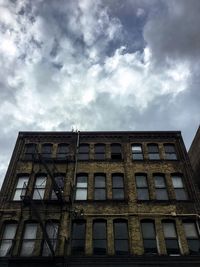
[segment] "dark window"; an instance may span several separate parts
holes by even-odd
[[[185,233],[187,241],[190,254],[199,254],[200,252],[200,244],[199,235],[197,230],[196,223],[194,222],[183,222],[184,227],[185,231]]]
[[[165,178],[164,175],[160,174],[155,174],[153,175],[154,177],[155,185],[156,199],[159,200],[168,200],[168,194],[166,186]]]
[[[57,158],[60,159],[67,159],[67,156],[69,156],[69,144],[58,144],[57,151]]]
[[[34,255],[34,251],[35,247],[36,237],[38,225],[37,223],[27,223],[25,226],[25,228],[22,241],[21,251],[20,255],[23,256],[32,256]]]
[[[96,144],[94,148],[95,148],[95,159],[98,160],[104,160],[105,158],[105,145],[103,144]]]
[[[89,144],[80,144],[79,147],[79,152],[78,156],[79,160],[88,160],[89,158]]]
[[[137,192],[137,199],[140,200],[149,200],[149,192],[148,187],[147,178],[146,174],[136,174],[135,176],[136,180]]]
[[[57,185],[59,190],[60,190],[61,193],[63,193],[64,189],[64,174],[55,174],[54,176],[54,180]],[[53,188],[52,190],[51,199],[53,200],[57,200],[56,189],[57,188]]]
[[[41,175],[37,177],[36,178],[34,188],[33,195],[33,199],[36,200],[40,200],[44,198],[45,189],[46,185],[46,175]]]
[[[156,254],[157,252],[157,247],[156,236],[154,222],[152,221],[142,221],[141,224],[143,240],[144,249],[144,253],[147,254]]]
[[[115,159],[119,160],[122,159],[121,145],[119,144],[111,144],[111,159]]]
[[[87,190],[88,184],[87,180],[88,178],[86,174],[80,175],[80,173],[77,177],[76,184],[76,194],[75,199],[78,200],[87,200]]]
[[[12,252],[14,244],[14,239],[16,234],[17,224],[15,223],[10,223],[5,225],[3,233],[1,242],[0,243],[0,257],[3,257],[8,256],[12,254]]]
[[[166,144],[164,145],[165,155],[165,159],[170,160],[177,160],[177,158],[175,146],[174,144]]]
[[[48,159],[52,157],[52,149],[53,145],[51,144],[43,144],[42,147],[41,154],[43,158]]]
[[[175,223],[173,222],[165,221],[167,222],[163,222],[163,229],[164,233],[165,241],[166,246],[167,254],[171,255],[175,255],[180,254],[178,242],[176,230]]]
[[[32,143],[30,144],[25,144],[25,149],[24,158],[27,160],[33,160],[36,152],[36,144]]]
[[[129,246],[128,235],[128,231],[127,222],[123,221],[114,221],[114,240],[115,254],[119,255],[128,254],[129,252]]]
[[[29,176],[27,175],[23,175],[18,178],[18,182],[16,186],[14,195],[13,200],[18,201],[19,199],[20,201],[22,197],[25,197],[27,190],[28,183],[29,179]]]
[[[99,255],[106,254],[107,248],[107,241],[106,226],[106,222],[104,221],[94,221],[93,226],[93,253]]]
[[[78,254],[76,255],[83,254],[85,251],[85,230],[86,224],[85,226],[85,221],[74,221],[72,227],[72,235],[71,250],[72,254]]]
[[[132,158],[135,160],[143,160],[143,156],[142,145],[140,144],[133,144],[132,147]]]
[[[186,200],[188,199],[186,191],[184,187],[183,180],[181,176],[179,175],[174,175],[176,174],[172,175],[172,181],[175,192],[176,199],[179,200]]]
[[[49,238],[49,240],[54,251],[55,253],[57,243],[58,229],[58,223],[52,222],[48,222],[46,225],[46,231]],[[52,254],[47,242],[44,239],[43,248],[42,255],[45,256],[51,256]]]
[[[156,144],[149,144],[147,145],[148,149],[148,155],[150,160],[159,160],[160,158],[158,145]]]
[[[113,174],[112,177],[112,193],[113,199],[120,200],[124,199],[124,179],[122,174]]]
[[[105,200],[106,198],[106,179],[105,175],[101,174],[95,174],[94,181],[95,190],[94,193],[94,199],[97,200]]]

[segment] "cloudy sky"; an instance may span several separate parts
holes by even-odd
[[[31,130],[60,130],[69,131],[73,128],[81,130],[181,130],[187,147],[189,147],[200,121],[200,0],[61,0],[0,0],[0,135],[0,180],[4,178],[5,172],[14,146],[18,131]]]

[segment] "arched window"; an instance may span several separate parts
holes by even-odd
[[[88,160],[89,158],[89,144],[80,144],[79,147],[78,159],[81,160]]]
[[[26,196],[27,189],[29,180],[29,174],[20,174],[18,175],[18,179],[15,189],[15,191],[13,199],[14,201],[18,201],[22,200],[22,198]]]
[[[53,222],[48,221],[45,226],[47,234],[49,238],[49,240],[54,251],[55,252],[57,244],[58,230],[59,226],[57,222],[51,221]],[[44,239],[43,248],[42,255],[44,256],[48,256],[52,255],[52,254],[47,242]]]
[[[140,144],[132,144],[131,149],[132,147],[132,159],[135,160],[143,160],[143,156],[142,145]]]
[[[137,191],[137,199],[140,200],[149,200],[149,192],[147,179],[147,175],[144,173],[136,173],[135,175]]]
[[[106,221],[104,220],[95,220],[93,223],[93,253],[99,255],[106,254],[107,250],[107,238]]]
[[[94,177],[94,199],[97,200],[105,200],[106,198],[106,178],[105,174],[102,174],[98,173],[100,174],[95,174]]]
[[[112,196],[114,200],[123,200],[124,198],[124,178],[123,174],[117,173],[116,174],[112,174]]]
[[[72,226],[72,236],[71,249],[71,253],[74,254],[84,254],[85,252],[85,240],[86,226],[86,222],[83,220],[75,220],[77,221],[73,221]]]
[[[52,151],[53,145],[48,143],[44,144],[42,144],[41,154],[43,158],[48,159],[52,157]]]
[[[121,144],[111,144],[111,159],[120,160],[122,159],[122,157]]]
[[[129,245],[128,228],[127,221],[125,220],[114,220],[113,225],[114,223],[114,242],[115,254],[120,255],[128,254],[129,252]]]
[[[61,159],[66,159],[69,154],[69,144],[63,143],[59,144],[58,143],[57,152],[57,159],[63,160]]]
[[[157,245],[156,238],[155,225],[153,220],[142,220],[141,223],[142,234],[143,238],[144,252],[146,254],[156,254],[157,252]]]
[[[27,160],[33,160],[34,158],[35,152],[36,154],[36,149],[37,145],[34,143],[28,143],[30,144],[25,144],[24,159]]]
[[[184,185],[183,180],[182,174],[176,173],[172,174],[171,173],[172,183],[174,188],[176,200],[187,200],[188,198],[188,196]]]
[[[40,174],[36,176],[35,181],[33,192],[33,197],[31,197],[35,200],[42,200],[44,197],[46,184],[47,178],[46,174]]]
[[[200,253],[200,242],[198,230],[196,224],[196,222],[192,221],[183,221],[183,224],[187,241],[188,245],[189,253],[193,255],[198,254]]]
[[[156,199],[159,200],[168,200],[168,194],[166,184],[165,178],[164,174],[159,174],[159,173],[157,174],[153,174],[154,181],[155,183],[155,187]]]
[[[176,230],[175,221],[171,220],[163,220],[162,225],[163,223],[163,227],[165,242],[167,253],[169,255],[178,255],[180,254],[180,250],[179,247],[177,234]]]
[[[148,155],[150,160],[159,160],[160,158],[158,145],[156,144],[149,144],[147,145],[148,151]]]
[[[174,144],[164,144],[165,158],[165,159],[170,160],[177,160],[177,158],[176,149]]]
[[[24,229],[22,243],[21,247],[21,251],[20,255],[23,256],[33,256],[34,254],[35,245],[37,232],[38,228],[38,223],[36,222],[27,222]]]
[[[12,251],[14,246],[14,242],[17,228],[17,223],[15,222],[5,222],[4,226],[3,224],[3,229],[2,238],[0,244],[0,257],[4,257],[12,255]]]
[[[87,196],[88,182],[88,175],[83,173],[84,174],[78,174],[76,180],[76,194],[75,199],[78,200],[87,200]]]
[[[105,158],[105,144],[95,144],[94,148],[95,152],[95,157],[93,157],[97,160],[104,160]]]

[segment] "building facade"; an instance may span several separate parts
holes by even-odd
[[[195,182],[198,186],[200,189],[200,125],[197,131],[195,136],[188,153],[194,173],[193,177],[194,177]]]
[[[78,266],[178,266],[200,266],[199,219],[200,208],[197,188],[193,184],[191,165],[180,132],[20,132],[13,153],[1,191],[0,260],[0,266]]]

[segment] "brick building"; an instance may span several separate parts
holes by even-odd
[[[200,208],[197,190],[193,184],[191,167],[185,147],[180,132],[168,132],[20,132],[15,147],[1,191],[0,260],[0,266],[64,266],[178,266],[200,266],[199,248],[199,212]]]
[[[194,175],[193,176],[195,181],[199,188],[200,188],[200,125],[197,131],[195,136],[188,153],[194,173]]]

